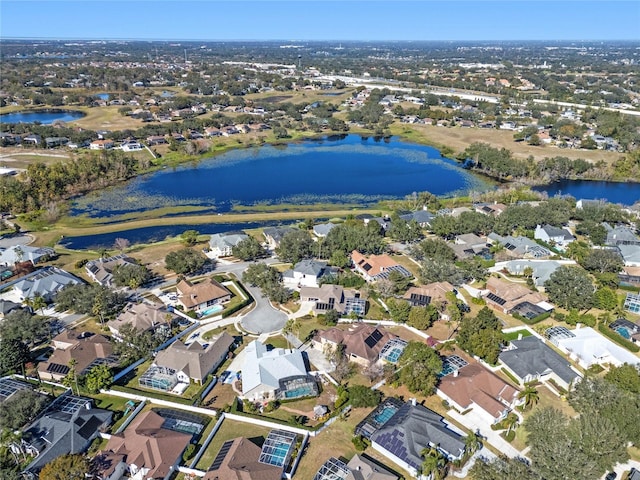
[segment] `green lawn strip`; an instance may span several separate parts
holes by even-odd
[[[504,333],[503,332],[502,336],[505,342],[508,342],[519,339],[518,338],[520,334],[524,338],[532,335],[530,331],[526,329],[521,329],[512,332]]]
[[[252,438],[261,437],[266,437],[271,429],[266,427],[262,427],[251,423],[238,422],[233,420],[225,419],[196,466],[200,470],[208,470],[211,466],[222,445],[225,441],[240,437]],[[215,424],[216,419],[212,419],[211,423]]]

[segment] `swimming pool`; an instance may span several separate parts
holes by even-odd
[[[624,327],[618,327],[617,329],[616,327],[616,332],[624,338],[628,340],[629,339],[631,338],[631,335],[628,330]]]
[[[204,310],[201,312],[201,316],[207,316],[221,311],[225,308],[221,305],[217,304]]]
[[[310,385],[305,385],[296,388],[292,390],[288,390],[284,392],[285,398],[294,398],[306,396],[314,396],[315,392],[314,388]]]
[[[394,406],[385,406],[382,411],[374,416],[374,421],[381,425],[383,425],[395,414],[398,409]]]

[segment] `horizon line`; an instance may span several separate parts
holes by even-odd
[[[298,39],[274,38],[270,39],[246,38],[211,39],[161,38],[102,38],[80,37],[5,37],[0,34],[0,41],[11,40],[52,41],[86,41],[119,42],[125,41],[134,42],[249,42],[357,42],[400,42],[405,43],[428,42],[450,43],[455,42],[602,42],[640,42],[640,38],[636,39],[597,39],[599,38],[585,39],[576,38],[570,39],[459,39],[341,39],[337,38],[333,39]]]

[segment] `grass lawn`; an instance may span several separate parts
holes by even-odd
[[[331,327],[322,324],[318,321],[317,317],[307,315],[303,317],[299,318],[300,329],[297,333],[299,339],[303,341],[308,337],[313,330],[323,330]]]
[[[526,329],[522,329],[507,333],[503,333],[503,339],[507,342],[509,342],[513,340],[517,340],[520,334],[524,338],[532,335],[530,331]]]
[[[239,437],[246,437],[250,439],[257,438],[263,441],[271,429],[249,423],[237,422],[228,419],[225,420],[207,448],[205,452],[196,466],[197,469],[208,470],[211,466],[222,445],[225,441]],[[211,423],[216,422],[213,418]]]

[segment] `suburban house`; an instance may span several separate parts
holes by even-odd
[[[494,267],[490,268],[490,272],[505,270],[512,275],[522,276],[529,273],[534,284],[538,289],[543,290],[545,282],[550,278],[551,274],[557,270],[561,265],[575,265],[575,261],[564,261],[560,262],[555,260],[521,260],[515,260],[504,262],[498,262]]]
[[[640,267],[640,245],[632,244],[620,244],[616,247],[622,257],[626,267]]]
[[[209,240],[210,255],[215,258],[232,256],[232,248],[242,241],[248,238],[248,235],[242,232],[228,232],[226,233],[219,233],[211,235],[210,242]]]
[[[490,233],[488,236],[488,240],[493,244],[499,244],[503,246],[510,255],[520,258],[541,258],[551,256],[552,252],[546,248],[538,244],[534,241],[526,237],[520,236],[510,236],[503,237],[495,233]]]
[[[279,246],[282,239],[286,234],[290,232],[296,230],[291,227],[267,227],[263,229],[263,234],[266,240],[269,249],[273,250]]]
[[[632,322],[624,318],[619,318],[610,324],[609,323],[609,328],[625,338],[635,343],[640,343],[640,324]]]
[[[319,331],[313,339],[312,342],[313,347],[321,351],[325,352],[327,348],[334,349],[339,345],[344,345],[345,349],[344,352],[349,360],[363,366],[367,366],[378,361],[382,351],[386,344],[393,340],[399,339],[397,336],[381,328],[371,325],[363,323],[359,323],[347,330],[343,330],[335,327],[325,330]]]
[[[640,364],[640,358],[634,355],[627,350],[600,334],[590,327],[583,327],[570,330],[561,326],[556,326],[548,329],[545,333],[550,342],[557,346],[560,350],[569,355],[570,358],[578,363],[582,368],[587,369],[595,364],[600,365],[610,364],[618,367],[625,363],[636,365]]]
[[[73,330],[66,330],[52,339],[54,351],[47,361],[38,363],[38,373],[41,379],[59,381],[63,379],[71,369],[70,364],[75,361],[75,371],[77,375],[84,375],[95,366],[102,364],[113,366],[117,364],[117,359],[114,355],[111,340],[103,335],[86,332],[79,333]]]
[[[85,270],[88,276],[95,282],[105,286],[112,286],[113,278],[113,272],[116,267],[127,265],[137,265],[135,260],[123,254],[105,258],[101,258],[87,262],[85,266]]]
[[[513,409],[522,401],[518,399],[519,391],[510,385],[492,372],[477,363],[472,363],[455,370],[452,374],[441,377],[436,393],[460,411],[471,409],[491,424],[501,421]]]
[[[412,306],[425,307],[431,304],[443,303],[448,302],[446,295],[449,293],[456,293],[455,287],[446,281],[441,282],[434,282],[426,285],[410,287],[403,296]]]
[[[326,223],[314,225],[313,229],[313,233],[316,237],[321,238],[322,238],[326,237],[331,230],[336,226],[335,224],[328,222],[330,223]]]
[[[486,240],[472,233],[467,233],[455,237],[454,243],[451,247],[459,259],[463,259],[473,257],[478,255],[483,256],[489,254],[489,249]]]
[[[636,267],[631,267],[625,266],[622,271],[618,275],[621,283],[636,286],[640,286],[640,265]]]
[[[99,139],[91,142],[89,146],[90,150],[106,150],[114,148],[114,144],[115,145],[113,140],[105,139]]]
[[[474,210],[479,213],[485,214],[486,215],[497,216],[504,212],[507,208],[506,204],[499,203],[483,203],[474,205]]]
[[[513,374],[520,383],[528,383],[536,380],[543,381],[552,380],[562,388],[569,390],[572,383],[580,379],[581,375],[571,367],[570,363],[536,336],[530,336],[517,340],[513,340],[507,349],[499,354],[499,360],[509,372]]]
[[[452,461],[461,459],[465,450],[465,444],[462,432],[457,431],[438,414],[412,400],[403,404],[390,419],[372,434],[371,439],[373,449],[379,452],[415,477],[417,477],[422,467],[423,459],[422,453],[424,449],[435,448],[448,459]]]
[[[57,255],[54,249],[47,247],[34,247],[26,245],[16,245],[4,249],[0,249],[0,265],[12,266],[18,263],[28,261],[34,265],[40,262],[56,257]]]
[[[5,300],[1,300],[0,298],[0,319],[4,319],[9,313],[15,310],[23,308],[22,307],[22,305],[11,301]]]
[[[640,245],[640,238],[636,236],[632,229],[625,225],[617,225],[614,227],[603,221],[602,225],[606,228],[607,234],[605,245],[611,246],[630,245]]]
[[[195,341],[189,345],[185,345],[182,341],[176,340],[168,347],[157,354],[154,364],[175,371],[178,381],[187,384],[193,381],[200,384],[204,382],[208,374],[218,368],[227,357],[231,347],[235,342],[234,338],[225,332],[203,345],[199,341]]]
[[[484,299],[489,307],[506,314],[517,314],[530,319],[549,311],[554,307],[546,301],[546,297],[542,294],[531,290],[522,284],[513,283],[496,277],[489,277],[486,284],[486,292]]]
[[[119,480],[126,472],[131,480],[156,480],[163,479],[167,480],[174,473],[182,459],[182,453],[190,442],[192,435],[164,427],[166,419],[152,410],[139,414],[123,432],[112,434],[104,450],[100,455],[100,475],[103,480]]]
[[[176,317],[169,312],[163,304],[159,304],[142,302],[143,303],[129,303],[125,308],[115,319],[108,322],[107,325],[110,331],[114,336],[119,337],[119,330],[126,324],[131,324],[136,331],[141,332],[155,329],[162,325],[167,325]]]
[[[374,282],[380,279],[384,279],[388,278],[390,272],[395,271],[405,277],[414,277],[407,269],[396,262],[389,256],[385,254],[379,255],[371,255],[367,257],[363,255],[356,250],[351,253],[351,259],[353,263],[355,270],[363,276],[367,282]]]
[[[420,227],[425,228],[429,227],[431,222],[436,216],[426,210],[418,210],[407,214],[400,215],[400,219],[404,220],[408,222],[415,221]]]
[[[576,209],[580,209],[581,210],[585,208],[586,207],[601,207],[606,204],[606,201],[597,199],[578,199],[576,203]]]
[[[623,307],[626,310],[634,314],[640,314],[640,294],[629,292],[626,296]]]
[[[83,283],[80,279],[69,273],[57,267],[49,266],[34,271],[24,276],[15,282],[11,291],[3,297],[4,299],[22,303],[26,300],[39,296],[43,298],[47,303],[52,302],[56,294],[67,285],[75,285]]]
[[[575,238],[567,229],[555,227],[547,224],[542,225],[537,225],[537,226],[534,232],[534,238],[541,240],[546,243],[554,245],[564,250],[569,244],[575,240]]]
[[[187,311],[194,310],[199,313],[202,313],[212,306],[222,304],[228,302],[231,298],[231,292],[213,278],[208,278],[199,283],[194,284],[184,278],[176,285],[176,289],[178,297],[177,302]]]
[[[71,453],[81,453],[85,451],[100,432],[105,430],[111,422],[113,411],[94,408],[90,399],[67,394],[57,398],[39,418],[35,421],[23,432],[22,441],[28,454],[35,457],[25,470],[35,475],[48,463],[60,456]]]
[[[245,357],[242,369],[242,392],[244,397],[254,401],[264,401],[276,399],[285,399],[318,395],[318,388],[315,379],[308,373],[305,361],[300,351],[279,348],[269,349],[261,342],[254,340],[244,350]]]
[[[342,460],[331,457],[323,464],[313,478],[313,480],[397,480],[398,476],[378,463],[363,455],[355,454],[348,463],[344,463]]]
[[[282,276],[284,285],[294,290],[298,290],[302,287],[319,287],[321,278],[337,273],[337,270],[328,266],[327,262],[320,261],[309,259],[305,259],[295,264],[293,269],[285,271]]]
[[[316,315],[325,313],[329,310],[335,310],[341,315],[347,315],[354,313],[359,316],[364,316],[366,309],[366,300],[360,297],[360,293],[356,290],[346,289],[339,285],[328,284],[324,284],[319,287],[302,287],[300,290],[300,301],[305,302],[314,302],[312,312]]]
[[[234,439],[226,441],[220,449],[213,462],[212,468],[205,473],[204,480],[281,480],[283,472],[283,467],[261,462],[259,460],[261,455],[262,449],[251,440],[243,437],[239,437]]]

